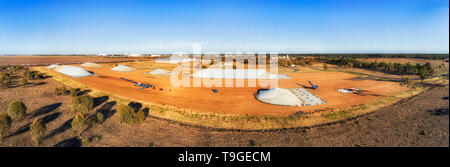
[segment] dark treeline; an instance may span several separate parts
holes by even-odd
[[[433,59],[440,60],[447,59],[449,58],[449,54],[279,54],[280,56],[284,56],[288,55],[293,57],[300,56],[305,56],[329,58],[340,58],[344,57],[351,58],[412,58],[429,59]]]
[[[405,64],[403,63],[381,62],[372,62],[362,61],[357,59],[351,58],[347,58],[341,57],[343,58],[317,58],[316,60],[320,61],[325,63],[339,65],[337,66],[346,68],[351,67],[362,68],[366,69],[380,71],[390,73],[400,74],[404,74],[419,75],[422,80],[433,75],[435,71],[431,64],[427,62],[428,63],[422,64],[416,64],[414,65],[409,63],[409,62]]]

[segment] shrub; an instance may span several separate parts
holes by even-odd
[[[137,103],[131,102],[131,103],[127,105],[121,104],[118,106],[119,120],[120,123],[141,123],[145,120],[146,116],[145,112],[141,110],[140,112],[136,106]]]
[[[70,93],[73,97],[79,95],[77,94],[81,91],[80,90],[79,88],[72,88],[71,90],[70,88]]]
[[[96,116],[96,119],[98,123],[102,123],[104,120],[104,115],[100,112],[98,112]]]
[[[88,96],[74,96],[76,97],[72,97],[71,102],[72,106],[72,110],[74,114],[80,113],[87,114],[91,114],[91,112],[93,108],[94,103],[92,97]]]
[[[23,77],[27,79],[32,79],[30,71],[28,69],[28,67],[24,72],[23,76],[24,75]]]
[[[9,87],[8,86],[6,82],[2,77],[0,80],[0,87],[5,88]]]
[[[9,116],[14,120],[20,120],[26,113],[26,109],[27,109],[25,105],[22,101],[14,101],[9,104],[7,111],[8,116]]]
[[[323,70],[326,71],[329,69],[329,68],[327,64],[323,64]]]
[[[32,140],[36,145],[40,145],[40,141],[41,139],[45,134],[46,127],[42,120],[40,119],[35,119],[30,126],[30,132],[32,139]]]
[[[61,94],[60,88],[55,87],[57,88],[54,89],[54,93],[56,96],[60,96]]]
[[[120,123],[133,123],[134,121],[134,112],[133,108],[127,105],[121,104],[118,107],[119,120]]]
[[[257,142],[253,140],[249,140],[248,142],[250,143],[248,143],[250,147],[256,147],[260,146]]]
[[[60,90],[60,94],[63,95],[67,95],[68,93],[68,91],[66,87],[61,87]]]
[[[22,80],[22,84],[24,87],[28,84],[28,80],[26,78],[22,78],[21,82]]]
[[[132,108],[133,108],[134,113],[139,111],[142,107],[142,104],[140,103],[135,102],[131,102],[127,105],[130,106]]]
[[[146,117],[145,113],[142,111],[140,111],[136,113],[136,119],[138,120],[135,120],[139,123],[145,122],[144,121]]]
[[[55,95],[59,96],[62,95],[67,95],[72,94],[73,96],[73,92],[80,90],[78,88],[76,89],[72,89],[68,90],[66,87],[62,87],[60,88],[55,88],[54,91]],[[76,93],[78,93],[77,91]]]
[[[7,135],[10,129],[12,122],[11,117],[10,117],[6,114],[2,113],[1,115],[0,113],[0,137],[3,141],[3,137]]]
[[[45,77],[43,73],[41,73],[38,71],[25,71],[24,74],[25,72],[24,76],[28,79],[41,79]]]
[[[78,113],[80,114],[75,115],[72,121],[71,125],[74,132],[79,134],[80,133],[84,130],[85,127],[86,129],[86,123],[85,125],[86,120],[86,116],[85,118],[84,114]]]

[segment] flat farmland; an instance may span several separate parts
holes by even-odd
[[[111,57],[89,56],[0,56],[0,65],[39,65],[62,64],[74,64],[88,62],[113,62],[132,61],[138,59],[142,59],[144,58],[124,57]]]

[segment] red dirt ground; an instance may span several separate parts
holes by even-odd
[[[287,73],[292,79],[279,80],[279,87],[284,88],[297,88],[302,86],[296,84],[308,85],[308,79],[320,86],[318,90],[311,90],[309,91],[327,102],[327,104],[320,105],[299,107],[285,106],[280,106],[263,103],[255,99],[254,95],[260,87],[229,88],[225,87],[218,88],[219,93],[213,93],[211,89],[203,87],[199,88],[176,88],[170,85],[170,77],[144,74],[152,69],[150,68],[162,65],[149,61],[141,62],[121,63],[137,68],[137,70],[132,72],[124,72],[110,71],[114,64],[103,64],[104,68],[84,68],[101,76],[102,77],[88,77],[74,79],[77,81],[90,87],[135,100],[146,101],[159,104],[163,104],[206,112],[214,112],[224,114],[276,115],[289,115],[299,111],[310,112],[323,109],[327,110],[339,108],[345,108],[370,102],[380,98],[392,95],[407,89],[402,87],[397,83],[381,81],[365,80],[355,80],[356,75],[339,72],[298,73]],[[149,89],[141,90],[129,82],[119,79],[122,77],[143,83],[146,82],[154,85],[157,89]],[[367,92],[359,95],[355,94],[343,94],[335,90],[343,88],[350,88],[352,87],[359,88]]]

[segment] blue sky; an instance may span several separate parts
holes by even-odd
[[[449,53],[449,0],[314,0],[306,1],[224,0],[167,1],[121,0],[0,0],[0,54],[48,54],[121,53],[155,53],[192,52],[192,44],[201,44],[203,52],[228,52],[232,51],[251,52],[327,53]]]

